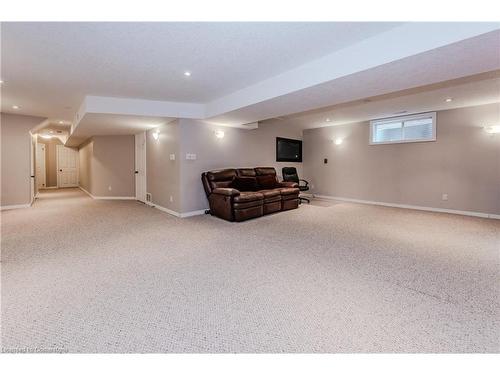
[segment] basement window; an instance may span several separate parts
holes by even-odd
[[[420,114],[389,118],[370,121],[370,145],[381,144],[402,143],[436,141],[436,113],[434,112]]]

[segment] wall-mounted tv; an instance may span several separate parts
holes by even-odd
[[[276,137],[276,162],[302,162],[302,141],[300,140],[291,139]]]

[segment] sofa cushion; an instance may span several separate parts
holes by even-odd
[[[226,188],[230,187],[231,182],[236,175],[236,169],[225,169],[224,170],[212,171],[206,173],[206,177],[210,187],[210,191],[216,188]]]
[[[256,167],[255,169],[254,167],[257,176],[267,175],[271,175],[276,176],[276,171],[274,167]]]
[[[240,195],[234,197],[234,202],[240,202],[238,203],[245,202],[256,201],[260,201],[262,202],[264,198],[264,195],[258,192],[240,192]]]
[[[254,168],[240,168],[236,170],[237,175],[239,176],[246,177],[255,177],[256,175]]]
[[[263,194],[265,200],[266,199],[275,197],[279,197],[280,195],[280,190],[278,189],[272,189],[268,190],[259,190],[258,192],[262,194]]]
[[[240,191],[254,191],[258,190],[257,178],[253,177],[247,177],[235,176],[232,181],[230,186],[235,189],[239,190]]]
[[[290,188],[286,187],[288,188],[280,188],[276,190],[279,190],[281,195],[283,196],[294,195],[298,195],[300,191],[299,190],[298,188]]]
[[[259,189],[272,189],[278,186],[278,183],[275,176],[273,175],[259,175],[261,176],[257,176],[257,180],[259,187]]]

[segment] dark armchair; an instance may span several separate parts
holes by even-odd
[[[308,181],[299,178],[297,171],[295,167],[283,167],[282,170],[283,181],[288,182],[293,182],[297,183],[300,191],[308,191],[309,189],[309,185]],[[310,200],[304,197],[299,197],[300,201],[305,201],[310,204]]]

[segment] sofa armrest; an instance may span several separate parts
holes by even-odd
[[[238,190],[231,188],[216,188],[212,190],[212,194],[216,194],[228,196],[236,196],[240,195],[240,192]]]
[[[238,190],[229,188],[216,188],[211,193],[208,198],[210,209],[211,214],[229,221],[234,221],[233,208],[233,198],[241,194]]]
[[[280,187],[285,187],[298,188],[299,185],[295,182],[283,181],[279,183]]]

